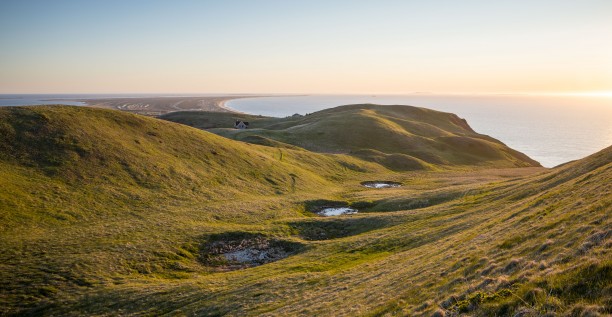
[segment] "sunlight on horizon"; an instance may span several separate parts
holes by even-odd
[[[568,95],[580,96],[591,97],[605,97],[612,98],[612,91],[597,91],[595,92],[581,92],[569,93]]]
[[[535,94],[542,91],[551,91],[559,94],[606,97],[612,96],[612,45],[608,44],[612,28],[612,1],[569,1],[507,2],[471,1],[467,3],[395,1],[365,2],[343,0],[296,2],[261,1],[148,3],[145,10],[136,2],[90,2],[79,4],[60,0],[0,2],[0,93],[310,93],[391,94],[427,91],[446,93],[500,93]]]

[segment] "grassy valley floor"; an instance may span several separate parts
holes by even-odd
[[[300,147],[260,145],[235,141],[179,124],[108,110],[68,107],[0,108],[0,280],[0,313],[8,315],[70,315],[333,316],[516,316],[564,315],[573,316],[604,316],[612,313],[612,219],[612,148],[557,168],[494,166],[489,162],[480,166],[434,164],[428,170],[399,170],[352,155],[310,152]],[[262,265],[241,264],[221,256],[219,250],[233,251],[278,247],[280,258]],[[322,218],[313,212],[324,206],[349,206],[360,210],[356,214]],[[361,181],[383,181],[401,182],[398,188],[373,189],[362,186]],[[470,157],[448,155],[446,161]]]

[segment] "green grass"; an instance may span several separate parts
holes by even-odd
[[[169,122],[114,111],[54,106],[50,107],[7,107],[0,110],[0,314],[43,315],[257,315],[384,316],[388,315],[429,316],[436,314],[487,316],[556,314],[580,316],[612,314],[611,265],[612,148],[555,169],[531,168],[488,169],[463,167],[401,173],[347,155],[315,153],[300,149],[269,147],[229,140],[207,132]],[[256,267],[224,272],[205,259],[210,241],[239,241],[251,237],[266,237],[295,247],[295,253],[284,259]],[[336,217],[317,217],[308,210],[335,203],[361,207],[359,214]],[[403,187],[380,190],[365,188],[359,183],[370,180],[400,181]]]
[[[181,112],[164,115],[163,119],[185,124],[203,129],[237,140],[277,147],[297,146],[311,151],[327,153],[346,153],[365,160],[377,162],[391,169],[400,171],[415,170],[432,170],[439,166],[454,167],[460,165],[498,167],[514,167],[539,166],[539,164],[523,154],[507,147],[499,141],[488,136],[476,133],[469,126],[466,121],[453,114],[422,108],[406,106],[385,106],[366,104],[342,106],[317,112],[304,116],[281,118],[261,117],[228,113],[211,113]],[[235,119],[247,120],[251,123],[248,130],[232,130]]]

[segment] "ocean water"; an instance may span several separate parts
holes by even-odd
[[[296,113],[305,114],[332,107],[349,104],[368,103],[387,105],[408,105],[424,107],[456,114],[466,119],[472,128],[479,133],[489,135],[526,154],[546,167],[551,167],[587,156],[612,145],[612,97],[560,96],[494,95],[438,95],[413,94],[409,95],[314,95],[247,98],[228,101],[225,106],[246,113],[280,117],[288,116]]]

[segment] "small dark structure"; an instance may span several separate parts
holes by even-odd
[[[249,122],[238,120],[235,121],[235,126],[233,126],[237,129],[247,129],[249,125]]]

